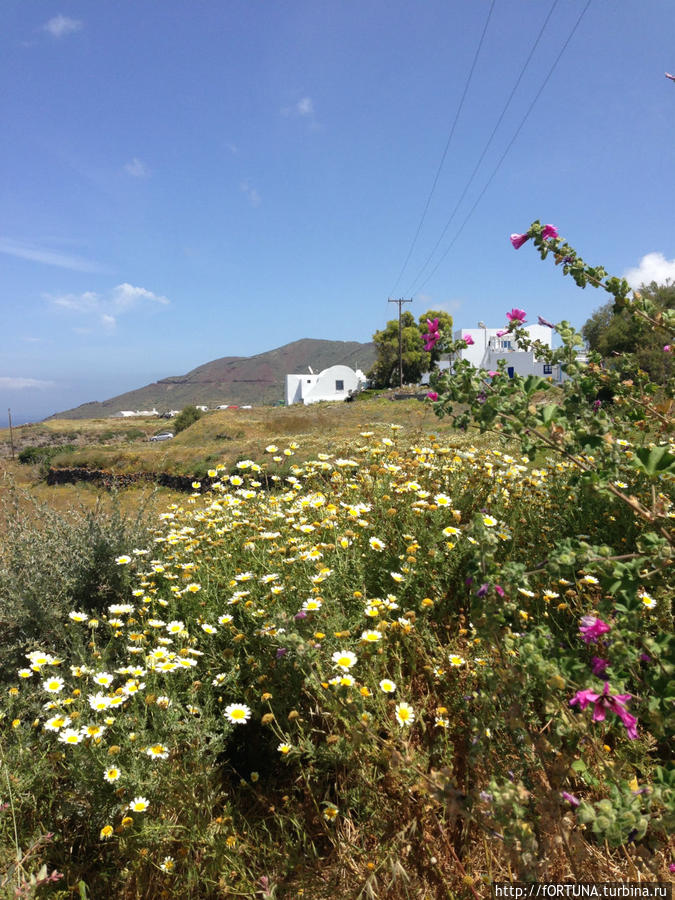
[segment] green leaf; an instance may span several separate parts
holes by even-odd
[[[675,473],[675,455],[671,454],[667,447],[661,447],[647,448],[643,447],[636,450],[632,461],[634,465],[642,470],[648,475],[653,477],[660,474],[669,473]]]
[[[549,404],[541,409],[541,415],[543,423],[547,425],[554,420],[559,410],[558,404]]]
[[[544,387],[548,387],[548,383],[541,377],[532,375],[528,375],[525,379],[523,384],[524,390],[527,396],[531,396],[536,391]]]

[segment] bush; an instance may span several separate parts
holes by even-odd
[[[174,433],[177,434],[186,429],[203,416],[203,412],[192,405],[188,405],[172,420],[172,425]]]
[[[48,466],[51,460],[58,455],[76,450],[76,446],[71,444],[59,445],[36,446],[24,448],[18,455],[19,462],[23,464],[40,464],[44,466]]]
[[[143,547],[147,542],[149,513],[144,506],[133,516],[123,514],[115,494],[108,511],[98,504],[94,510],[73,510],[65,514],[57,512],[14,487],[5,492],[0,505],[0,531],[3,535],[0,551],[0,626],[3,636],[0,652],[0,679],[6,679],[28,649],[38,644],[60,655],[68,643],[61,627],[67,612],[74,606],[96,616],[110,603],[127,596],[129,585],[125,570],[114,561],[131,547]]]

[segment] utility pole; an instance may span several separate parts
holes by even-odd
[[[399,349],[399,386],[403,387],[402,366],[402,330],[401,309],[403,303],[412,303],[412,299],[395,299],[389,298],[388,302],[397,303],[398,305],[398,327]]]
[[[13,461],[15,457],[12,426],[11,409],[8,409],[8,418],[10,435],[11,453],[11,457]]]

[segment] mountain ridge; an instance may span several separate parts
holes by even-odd
[[[306,371],[310,367],[317,372],[332,365],[343,364],[367,371],[375,361],[376,351],[374,343],[303,338],[274,349],[250,356],[226,356],[203,364],[183,375],[168,376],[143,387],[126,392],[103,401],[91,401],[74,408],[57,413],[47,418],[98,418],[117,414],[123,410],[157,409],[160,413],[192,404],[209,406],[255,404],[262,405],[276,404],[284,401],[285,375]]]

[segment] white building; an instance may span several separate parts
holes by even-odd
[[[309,404],[322,401],[344,401],[351,394],[359,391],[366,385],[366,378],[362,370],[354,370],[345,365],[334,365],[316,374],[310,369],[307,374],[290,374],[286,376],[286,405],[292,405],[298,403]]]
[[[145,417],[158,416],[159,414],[157,410],[153,408],[153,410],[123,410],[118,412],[116,416],[125,418],[132,417]]]
[[[468,347],[458,352],[457,358],[469,360],[474,366],[490,371],[496,370],[498,361],[505,360],[507,372],[511,378],[514,374],[525,376],[532,374],[551,378],[558,383],[562,380],[562,373],[559,365],[550,365],[538,359],[533,351],[520,348],[514,334],[508,333],[498,336],[498,332],[505,330],[503,326],[499,328],[478,327],[458,329],[453,334],[455,341],[470,336],[473,341]],[[539,341],[547,347],[552,347],[552,331],[549,327],[537,324],[524,326],[531,339]]]

